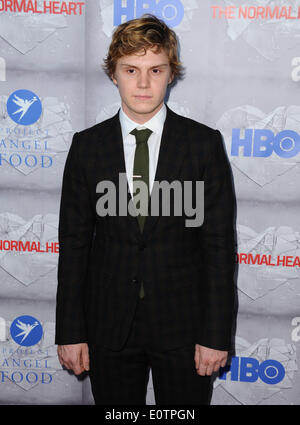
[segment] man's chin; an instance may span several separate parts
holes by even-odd
[[[161,105],[159,104],[150,104],[150,101],[148,104],[142,102],[138,104],[136,104],[136,103],[130,107],[131,111],[135,113],[136,114],[149,114],[151,113]]]

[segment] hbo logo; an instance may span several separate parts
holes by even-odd
[[[132,19],[141,17],[144,13],[151,13],[163,20],[168,26],[173,27],[179,25],[183,18],[184,14],[184,8],[180,0],[125,0],[126,5],[121,5],[123,4],[122,0],[114,0],[114,27],[122,23],[122,17],[125,16],[127,21]]]
[[[296,156],[300,151],[300,137],[297,132],[290,130],[283,130],[275,135],[271,130],[265,129],[245,129],[244,136],[241,136],[241,130],[235,127],[232,131],[232,135],[231,156],[239,156],[240,148],[243,148],[243,156],[248,157],[252,156],[255,157],[269,157],[274,152],[279,156],[285,158],[290,158]]]
[[[230,370],[231,374],[231,381],[252,382],[256,382],[260,378],[264,383],[269,384],[276,384],[280,382],[284,379],[285,374],[285,370],[282,364],[278,361],[269,359],[264,361],[260,364],[258,360],[254,358],[246,357],[232,357],[231,365],[220,369],[219,378],[226,381],[227,374]]]

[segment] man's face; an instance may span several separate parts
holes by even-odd
[[[144,56],[144,50],[136,54],[124,56],[118,59],[115,72],[111,79],[118,87],[122,102],[122,107],[125,113],[133,120],[141,124],[147,121],[158,112],[164,102],[167,86],[173,79],[168,57],[164,50],[159,53],[155,53],[149,48]]]

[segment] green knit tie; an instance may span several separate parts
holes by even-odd
[[[149,200],[149,155],[148,146],[147,142],[153,130],[148,129],[136,130],[136,128],[129,133],[134,135],[136,139],[136,145],[134,162],[133,173],[133,195],[136,191],[135,181],[140,180],[144,181],[148,188],[148,193],[147,195]],[[140,214],[137,217],[137,218],[141,232],[143,232],[144,225],[146,217]],[[144,293],[143,282],[141,282],[141,286],[139,295],[141,299],[144,297]],[[137,207],[139,203],[138,201]]]

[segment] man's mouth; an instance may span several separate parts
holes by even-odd
[[[135,98],[143,100],[146,99],[150,99],[151,97],[152,96],[138,95],[136,96],[135,97]]]

